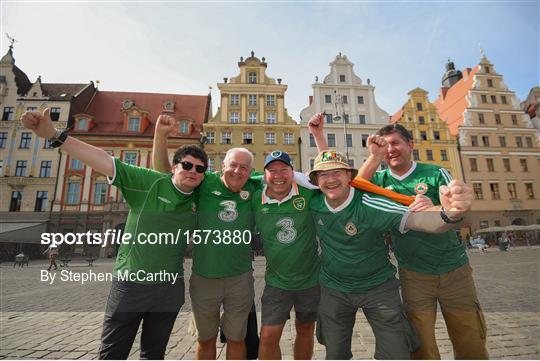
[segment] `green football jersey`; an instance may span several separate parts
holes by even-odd
[[[454,230],[439,234],[431,234],[415,231],[410,231],[405,234],[393,232],[392,236],[394,249],[399,266],[418,273],[438,275],[452,271],[468,262],[465,245],[459,241]],[[430,198],[434,205],[440,205],[439,194],[439,187],[450,183],[452,178],[447,170],[436,165],[414,162],[410,171],[401,177],[394,175],[387,169],[375,173],[371,181],[380,186],[402,194],[414,196],[418,194],[422,194]]]
[[[194,242],[193,255],[193,272],[201,276],[209,278],[221,278],[239,275],[251,270],[251,239],[253,235],[254,221],[251,199],[254,192],[262,187],[260,177],[251,177],[240,192],[232,192],[225,186],[220,178],[220,174],[207,172],[204,180],[199,188],[199,197],[198,228],[201,233],[201,238]]]
[[[255,192],[252,203],[255,216],[256,226],[262,237],[264,253],[266,258],[266,273],[265,278],[266,284],[278,288],[293,291],[315,287],[318,283],[319,264],[318,249],[315,229],[309,206],[312,198],[316,191],[305,188],[293,183],[293,188],[289,196],[280,202],[266,195],[266,186],[261,190]]]
[[[125,234],[131,234],[130,244],[121,244],[118,253],[114,270],[114,275],[118,275],[118,271],[133,273],[140,271],[157,274],[161,271],[169,274],[176,273],[181,277],[183,276],[183,258],[188,243],[184,231],[189,233],[196,228],[196,197],[194,193],[186,194],[179,190],[172,181],[171,175],[158,172],[150,169],[133,166],[114,158],[115,171],[113,179],[108,181],[118,188],[124,197],[130,209],[124,230]],[[158,281],[141,281],[138,277],[136,283],[161,283]],[[161,242],[156,241],[156,236],[161,237]]]
[[[408,213],[408,208],[383,197],[352,188],[347,201],[335,210],[329,207],[322,192],[315,195],[311,203],[311,209],[314,219],[317,235],[321,243],[322,253],[322,265],[320,275],[320,283],[329,288],[348,293],[364,293],[382,284],[395,276],[396,269],[390,262],[388,254],[388,248],[384,242],[383,233],[389,230],[403,231]]]

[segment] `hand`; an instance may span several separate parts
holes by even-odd
[[[417,212],[422,211],[429,208],[433,206],[431,199],[423,195],[419,195],[421,194],[415,196],[415,198],[414,202],[409,205],[409,210],[412,212]]]
[[[176,131],[178,126],[177,122],[175,118],[169,115],[165,115],[163,114],[158,117],[156,124],[155,133],[167,137],[172,134]]]
[[[45,108],[42,113],[40,112],[26,112],[22,115],[21,120],[25,128],[33,130],[34,133],[40,137],[45,138],[52,138],[55,134],[56,130],[53,125],[50,116],[50,108]]]
[[[313,115],[308,122],[308,127],[310,132],[314,137],[318,136],[322,136],[323,134],[324,114],[322,113],[318,113],[314,115]]]
[[[452,219],[456,219],[461,218],[464,214],[470,210],[474,196],[473,189],[462,181],[460,180],[452,180],[448,186],[441,186],[439,190],[439,195],[441,204],[447,212],[448,216]]]
[[[388,152],[388,144],[384,137],[377,135],[370,135],[367,140],[367,144],[370,154],[377,157],[378,158],[384,159]]]

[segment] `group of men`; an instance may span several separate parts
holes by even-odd
[[[215,359],[217,334],[220,324],[227,338],[227,359],[244,359],[246,354],[245,341],[248,315],[253,304],[254,290],[249,239],[254,228],[261,234],[267,264],[262,304],[259,359],[281,359],[279,343],[283,329],[293,307],[295,311],[296,339],[294,345],[294,359],[311,359],[316,322],[318,340],[326,346],[326,359],[348,359],[352,357],[351,342],[356,312],[361,307],[372,328],[376,339],[375,359],[439,358],[434,332],[437,301],[441,305],[456,358],[487,358],[484,321],[476,295],[464,245],[459,243],[453,230],[464,223],[472,200],[472,189],[460,181],[452,181],[449,173],[442,168],[411,162],[413,142],[408,132],[397,125],[386,126],[368,140],[371,155],[359,171],[359,175],[386,189],[416,197],[408,207],[384,196],[353,188],[350,182],[358,173],[341,153],[327,150],[323,134],[323,114],[316,114],[308,123],[320,151],[308,179],[294,171],[289,155],[280,151],[271,152],[265,159],[263,177],[252,173],[253,155],[246,148],[231,148],[226,154],[220,173],[207,172],[208,158],[204,150],[194,145],[180,147],[169,162],[167,138],[177,125],[172,116],[160,115],[156,123],[152,157],[154,170],[127,165],[106,152],[53,128],[48,109],[41,112],[26,112],[22,118],[24,126],[107,177],[120,191],[131,209],[123,232],[132,234],[170,232],[185,235],[181,243],[152,245],[135,242],[120,245],[114,272],[165,272],[183,275],[183,259],[188,243],[193,243],[193,266],[189,286],[193,319],[197,333],[196,359]],[[177,315],[184,302],[184,282],[131,282],[114,279],[107,303],[99,356],[103,359],[126,359],[142,321],[140,358],[162,359]],[[398,281],[384,240],[386,231],[391,231],[400,276]],[[376,172],[382,160],[388,164],[388,170]],[[195,243],[195,230],[207,235]],[[400,281],[404,303],[399,294]]]

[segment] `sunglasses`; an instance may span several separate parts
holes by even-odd
[[[192,163],[188,161],[181,161],[183,162],[178,162],[181,164],[183,169],[187,171],[191,170],[194,166],[197,173],[204,173],[207,169],[208,168],[202,165],[195,165]]]

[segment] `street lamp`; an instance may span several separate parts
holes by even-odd
[[[347,123],[343,114],[343,100],[342,95],[338,94],[336,89],[335,91],[334,89],[335,107],[335,115],[333,118],[333,122],[338,122],[343,121],[344,141],[346,152],[347,163],[349,161],[348,145],[347,138],[347,128],[346,123]]]

